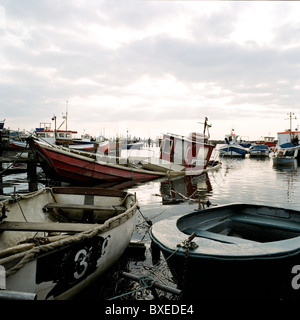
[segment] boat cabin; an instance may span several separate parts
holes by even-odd
[[[167,133],[169,134],[164,134],[161,146],[161,150],[160,159],[168,161],[175,164],[179,164],[187,167],[200,166],[206,168],[214,148],[214,145],[207,143],[208,138],[204,134],[198,133],[191,133],[188,137],[174,134]]]
[[[43,141],[45,141],[52,144],[73,144],[73,134],[77,134],[77,131],[65,130],[52,130],[50,124],[44,123],[44,126],[40,125],[40,127],[35,129],[35,133],[37,137],[38,138]]]
[[[269,148],[274,147],[276,147],[275,137],[273,137],[266,136],[263,141],[257,141],[256,144],[262,144],[268,146]]]
[[[297,146],[299,146],[300,131],[296,131],[286,130],[287,131],[277,133],[278,137],[278,145],[282,148],[289,148]]]

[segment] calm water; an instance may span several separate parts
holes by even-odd
[[[274,168],[272,157],[261,159],[247,156],[243,159],[231,158],[221,158],[222,166],[218,171],[212,171],[197,177],[187,177],[170,180],[154,181],[141,185],[129,188],[130,192],[136,193],[143,217],[139,215],[136,230],[132,237],[134,241],[143,241],[149,249],[150,242],[147,223],[144,222],[144,217],[153,222],[151,223],[176,215],[183,215],[199,208],[199,202],[210,201],[212,205],[220,205],[234,203],[245,203],[262,204],[300,210],[300,171],[297,167],[297,163],[291,168]],[[169,272],[165,264],[157,269],[153,269],[150,250],[147,250],[147,259],[142,262],[132,262],[129,267],[129,271],[136,274],[141,273],[145,275],[149,275],[154,279],[158,279],[166,285],[174,286]],[[143,299],[151,299],[151,293],[144,293],[137,297]],[[219,160],[217,152],[213,159]],[[169,295],[165,295],[170,299],[177,299]]]
[[[229,158],[221,158],[222,166],[219,170],[209,172],[197,177],[183,177],[171,180],[163,179],[129,187],[127,190],[137,195],[140,207],[140,212],[136,219],[136,229],[131,240],[146,243],[146,255],[145,260],[130,260],[123,264],[116,266],[116,272],[112,276],[115,280],[114,288],[109,281],[110,291],[104,295],[99,288],[92,292],[92,299],[106,299],[126,294],[122,299],[138,299],[145,300],[154,298],[150,290],[137,290],[141,287],[135,282],[118,278],[120,270],[138,274],[149,275],[153,278],[157,278],[166,285],[175,286],[172,282],[170,274],[165,264],[159,267],[153,266],[150,248],[149,227],[148,221],[154,222],[176,215],[183,215],[199,208],[200,202],[210,201],[212,205],[228,204],[233,202],[263,204],[295,209],[300,209],[300,170],[296,165],[291,168],[280,169],[273,166],[272,158],[261,159],[251,158],[247,155],[245,159]],[[26,179],[26,174],[12,175],[2,178],[4,183],[13,183],[18,192],[26,190],[28,186]],[[3,187],[4,194],[12,192],[13,186]],[[177,299],[169,294],[161,293],[168,299]],[[217,151],[212,158],[219,161]],[[153,149],[153,154],[157,154],[157,149]],[[39,182],[38,187],[44,187]]]

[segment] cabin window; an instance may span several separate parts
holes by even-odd
[[[171,154],[172,147],[173,145],[173,141],[169,139],[164,139],[162,149],[163,153]]]
[[[53,133],[47,133],[46,136],[48,138],[53,138]]]

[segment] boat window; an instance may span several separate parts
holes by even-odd
[[[172,149],[173,143],[173,141],[169,139],[168,140],[167,138],[163,140],[163,144],[162,149],[163,153],[165,153],[170,154]]]

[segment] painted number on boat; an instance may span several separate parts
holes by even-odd
[[[75,255],[76,271],[74,274],[74,278],[76,279],[80,279],[84,274],[86,271],[88,267],[88,263],[86,262],[87,252],[85,249],[82,249]]]
[[[0,289],[6,289],[6,274],[4,266],[0,265]]]
[[[105,255],[111,238],[110,234],[106,237],[97,236],[80,243],[76,243],[72,246],[67,246],[61,250],[45,255],[37,260],[36,284],[53,281],[54,286],[49,292],[46,298],[59,296],[63,292],[74,286],[82,281],[87,277],[95,272],[99,266],[105,261]]]
[[[298,290],[300,287],[300,265],[295,265],[292,269],[292,274],[296,274],[297,275],[293,277],[292,280],[291,284],[293,289]]]

